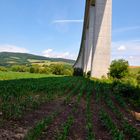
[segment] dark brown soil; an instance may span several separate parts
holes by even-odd
[[[132,126],[136,128],[140,131],[140,122],[137,121],[132,115],[129,111],[126,110],[129,108],[122,108],[117,102],[113,96],[111,96],[112,101],[113,99],[114,104],[123,114],[125,118]]]
[[[55,140],[57,137],[59,132],[63,131],[62,126],[67,120],[70,115],[73,115],[74,119],[74,123],[70,129],[68,137],[68,140],[86,140],[86,133],[87,135],[86,128],[86,93],[84,93],[84,95],[81,100],[79,105],[77,107],[76,105],[76,110],[74,113],[73,108],[75,107],[77,99],[77,95],[72,97],[72,99],[69,104],[64,103],[65,97],[58,98],[50,102],[44,104],[40,106],[40,108],[31,112],[26,114],[23,118],[19,120],[7,121],[6,120],[2,127],[0,127],[0,140],[22,140],[26,134],[31,128],[35,126],[36,123],[56,111],[61,112],[56,117],[52,123],[43,132],[41,138],[40,136],[40,140]],[[97,95],[93,94],[91,101],[91,110],[93,114],[93,131],[97,140],[112,140],[111,134],[108,131],[103,125],[101,121],[100,122],[99,113],[100,109],[102,108],[109,114],[113,121],[118,127],[121,131],[122,130],[121,126],[121,122],[108,106],[105,104],[104,100],[101,100],[98,104],[95,99]],[[125,109],[121,108],[117,102],[113,99],[112,99],[115,104],[115,106],[119,108],[119,109],[127,118],[134,127],[136,123],[132,117]],[[126,139],[128,139],[127,136]]]
[[[40,140],[55,140],[57,136],[59,129],[63,123],[67,120],[68,116],[71,114],[72,110],[71,106],[67,105],[68,106],[62,106],[66,108],[62,111],[63,112],[59,114],[61,115],[58,115],[51,125],[44,131],[42,137],[41,135]]]
[[[70,130],[68,138],[68,140],[85,140],[86,138],[86,128],[85,130],[86,126],[86,115],[85,117],[86,111],[85,113],[86,108],[86,104],[84,99],[81,99],[81,103],[77,106],[77,110],[73,113],[74,119],[74,123]]]
[[[63,110],[64,107],[63,102],[63,98],[61,98],[50,102],[43,105],[37,110],[33,111],[26,115],[21,119],[16,121],[12,121],[6,122],[4,123],[2,128],[0,128],[0,140],[19,140],[23,139],[29,129],[33,127],[36,123],[45,117],[49,116],[52,112],[59,110],[59,111]]]
[[[101,102],[101,107],[104,108],[104,109],[109,115],[112,119],[112,122],[113,120],[114,124],[116,124],[116,125],[120,131],[123,131],[122,124],[122,120],[119,120],[121,119],[117,117],[115,113],[114,115],[114,112],[108,107],[104,101],[104,99],[102,99]],[[135,125],[135,120],[130,120],[129,119],[128,116],[124,118],[125,119],[132,125],[136,128]],[[122,112],[124,116],[127,115],[123,113],[125,112],[126,113],[122,108],[121,109],[117,103],[114,102],[116,101],[113,101],[114,105],[121,111],[121,114]],[[125,140],[127,140],[132,139],[128,136],[130,135],[125,135]],[[133,118],[130,116],[129,117],[131,117],[131,119]]]
[[[69,104],[64,104],[65,108],[64,110],[53,122],[46,130],[47,131],[44,131],[42,136],[41,136],[40,140],[56,140],[58,136],[59,133],[63,131],[62,129],[63,125],[67,120],[70,115],[72,115],[74,118],[74,123],[70,129],[69,133],[68,140],[85,140],[86,136],[85,125],[86,127],[85,116],[85,101],[83,100],[82,99],[81,104],[78,105],[75,112],[74,110],[73,110],[76,104],[75,105],[76,101],[76,99],[74,96],[72,100]]]

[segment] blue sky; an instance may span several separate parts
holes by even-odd
[[[82,22],[84,15],[85,0],[0,0],[0,51],[26,52],[41,55],[52,57],[60,57],[67,58],[76,59],[80,46],[82,31],[83,22]],[[113,0],[113,13],[112,36],[112,59],[124,58],[128,60],[131,65],[140,65],[140,10],[139,6],[140,4],[140,0],[134,0],[130,2],[127,0]]]

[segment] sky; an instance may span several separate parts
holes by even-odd
[[[0,0],[0,52],[4,51],[13,52],[31,53],[48,57],[59,57],[72,59],[76,59],[79,51],[82,33],[83,23],[85,4],[85,0]],[[140,65],[140,10],[139,6],[140,4],[140,0],[135,0],[131,1],[125,0],[113,0],[112,38],[112,59],[116,59],[123,58],[129,61],[130,65]]]

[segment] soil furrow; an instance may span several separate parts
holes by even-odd
[[[93,129],[95,136],[95,138],[98,140],[112,140],[112,138],[110,134],[108,133],[107,129],[103,126],[101,121],[100,120],[99,116],[100,106],[100,102],[99,104],[95,101],[96,97],[97,96],[93,93],[92,99],[91,102],[91,110],[93,113],[93,127],[94,131]]]
[[[128,108],[124,108],[120,107],[120,106],[117,102],[113,96],[111,96],[111,98],[114,104],[119,110],[121,113],[122,111],[122,115],[123,114],[125,119],[134,127],[140,131],[140,122],[137,121],[132,115],[133,114],[129,114],[131,113],[126,110]]]
[[[85,113],[86,107],[86,103],[84,99],[82,97],[80,103],[77,107],[77,110],[73,113],[74,119],[74,123],[70,130],[69,134],[70,132],[70,134],[68,138],[68,140],[85,140],[86,138],[86,115],[85,117],[86,111]]]
[[[0,129],[0,140],[8,140],[6,139],[15,140],[19,140],[23,139],[25,135],[26,135],[28,130],[33,127],[34,127],[34,126],[37,122],[41,120],[45,117],[49,116],[52,112],[59,110],[60,112],[63,108],[63,104],[62,104],[64,99],[62,98],[55,100],[50,102],[43,105],[37,110],[33,111],[25,116],[21,119],[16,121],[13,121],[5,122],[3,127],[1,128]]]
[[[51,125],[43,132],[42,133],[42,137],[41,135],[40,140],[53,140],[57,139],[57,135],[60,130],[60,129],[62,125],[67,119],[70,114],[72,114],[72,106],[68,105],[66,105],[64,106],[63,104],[63,109],[64,107],[66,108],[62,111],[63,112],[59,114],[61,115],[58,115]]]

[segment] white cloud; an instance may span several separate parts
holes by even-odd
[[[129,26],[131,27],[127,27],[119,28],[112,31],[115,33],[119,33],[126,32],[134,30],[139,30],[140,28],[140,26]]]
[[[53,23],[83,23],[83,20],[82,19],[78,20],[65,20],[62,19],[58,20],[54,20]]]
[[[51,57],[53,49],[52,51],[52,49],[48,49],[44,51],[43,50],[43,55],[46,57]]]
[[[30,52],[25,48],[20,47],[13,45],[5,44],[1,44],[3,45],[0,45],[0,52],[15,52],[26,53]]]
[[[118,59],[122,58],[128,60],[131,66],[132,65],[140,65],[140,40],[128,40],[130,41],[125,41],[113,42],[112,45],[112,59]]]
[[[133,56],[129,56],[130,60],[131,59],[135,58]]]
[[[121,45],[118,49],[118,51],[125,51],[126,49],[127,48],[123,45]]]
[[[53,58],[61,58],[70,59],[74,59],[74,56],[68,52],[57,52],[52,49],[49,49],[45,50],[42,52],[43,56]]]

